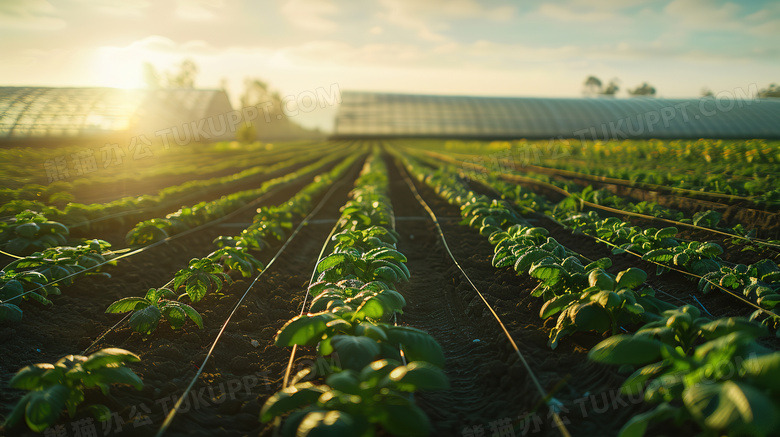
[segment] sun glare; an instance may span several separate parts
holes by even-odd
[[[143,59],[140,53],[138,53],[131,49],[114,47],[102,47],[97,50],[95,57],[95,68],[92,74],[95,78],[95,82],[101,86],[128,89],[145,88],[142,72]]]

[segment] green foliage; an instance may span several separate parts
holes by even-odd
[[[644,394],[645,401],[657,405],[653,411],[636,417],[625,425],[620,435],[642,436],[650,423],[674,418],[678,422],[691,421],[711,432],[745,435],[774,435],[779,429],[780,423],[775,418],[780,408],[780,401],[772,392],[780,385],[776,370],[780,364],[780,352],[770,352],[754,340],[768,334],[765,328],[746,319],[732,318],[713,321],[703,318],[695,307],[684,306],[678,309],[665,311],[660,319],[644,325],[634,335],[617,335],[603,341],[590,351],[589,358],[606,364],[640,366],[622,385],[623,394]]]
[[[141,361],[138,356],[122,349],[108,348],[96,352],[87,357],[79,355],[69,355],[52,364],[44,363],[31,365],[19,370],[9,383],[10,387],[30,391],[17,404],[6,420],[5,426],[12,426],[24,419],[28,427],[35,432],[40,432],[52,425],[57,421],[62,411],[66,409],[72,419],[80,406],[85,400],[85,390],[98,387],[107,396],[111,384],[128,384],[140,390],[144,382],[129,368],[125,367],[125,363]],[[108,408],[101,405],[93,405],[88,408],[94,412],[99,420],[107,420],[111,415],[103,414]]]
[[[149,289],[144,297],[131,297],[123,298],[113,303],[106,309],[105,313],[120,313],[133,312],[128,321],[129,326],[136,331],[145,334],[149,334],[157,328],[159,321],[163,316],[169,322],[173,329],[180,329],[189,317],[199,328],[203,328],[202,318],[196,310],[187,304],[173,300],[175,294],[169,289],[161,288],[159,289]]]
[[[194,258],[190,261],[188,267],[177,272],[174,279],[173,289],[178,290],[183,287],[186,294],[192,302],[197,302],[203,298],[210,289],[218,292],[222,289],[223,283],[231,283],[231,279],[227,274],[223,272],[223,267],[219,263],[209,257],[201,259]]]
[[[5,251],[18,255],[26,255],[49,248],[64,245],[68,243],[69,229],[61,223],[47,220],[44,215],[30,210],[16,214],[15,221],[11,223],[0,222],[0,245],[4,246]]]
[[[332,253],[322,259],[316,267],[318,282],[310,285],[309,293],[314,296],[309,313],[291,319],[276,333],[275,344],[282,347],[296,345],[315,346],[318,354],[329,359],[329,373],[323,383],[299,382],[278,392],[267,401],[261,412],[261,419],[266,422],[277,416],[290,413],[282,426],[282,435],[373,435],[378,425],[394,436],[428,435],[430,427],[427,417],[403,393],[448,387],[447,379],[441,369],[444,365],[443,351],[435,340],[423,331],[409,327],[394,326],[388,323],[394,314],[401,313],[407,301],[395,288],[395,283],[410,279],[405,256],[395,248],[397,234],[386,227],[394,221],[388,195],[388,180],[384,164],[376,152],[366,162],[351,194],[352,198],[341,211],[340,230],[333,238],[336,243]],[[400,366],[401,355],[399,347],[410,364]]]
[[[65,246],[49,248],[14,261],[5,266],[0,274],[0,301],[4,301],[3,308],[0,312],[0,320],[18,321],[21,316],[21,310],[18,306],[22,300],[32,299],[46,305],[53,303],[48,299],[48,295],[60,295],[60,287],[72,285],[78,274],[110,276],[101,270],[103,265],[113,265],[111,258],[116,256],[110,249],[110,244],[102,240],[90,240],[81,245],[74,247]]]
[[[282,429],[282,436],[309,435],[366,435],[373,432],[373,426],[380,426],[392,435],[401,436],[424,436],[430,433],[431,427],[426,415],[404,393],[426,390],[449,389],[449,384],[442,370],[428,363],[418,361],[403,365],[394,360],[376,360],[359,368],[331,374],[326,379],[324,384],[315,385],[310,382],[300,382],[273,395],[262,408],[260,417],[263,422],[268,422],[275,417],[291,412]]]

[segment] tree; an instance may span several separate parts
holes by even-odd
[[[707,87],[703,87],[700,91],[701,98],[702,97],[710,97],[714,96],[712,90]]]
[[[179,66],[177,71],[165,71],[159,74],[151,63],[147,62],[143,64],[143,74],[145,83],[147,88],[152,89],[165,88],[169,89],[180,88],[186,88],[190,89],[194,88],[195,78],[198,72],[198,68],[194,61],[190,59],[185,59]]]
[[[282,99],[278,92],[273,91],[269,88],[268,83],[256,78],[245,78],[245,89],[240,98],[241,107],[256,106],[267,109],[269,116],[276,120],[280,120],[287,117],[283,110]]]
[[[649,97],[655,96],[657,90],[646,82],[643,82],[641,85],[633,89],[628,89],[628,93],[633,96],[651,96]]]
[[[619,80],[616,78],[612,78],[614,79],[611,79],[607,86],[601,93],[603,95],[610,96],[614,96],[619,90]]]
[[[594,95],[601,94],[602,88],[602,84],[601,80],[596,77],[591,75],[586,80],[584,84],[584,94],[589,95]]]
[[[194,61],[190,59],[186,59],[180,64],[178,72],[171,72],[167,73],[168,88],[186,88],[190,89],[194,88],[195,77],[198,72],[198,68]]]
[[[766,88],[758,90],[758,97],[762,98],[769,97],[780,97],[780,87],[776,84],[771,84]]]

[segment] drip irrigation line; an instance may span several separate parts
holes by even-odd
[[[22,259],[25,257],[16,255],[0,250],[0,254],[13,258],[18,259]]]
[[[506,337],[508,338],[511,344],[528,373],[532,381],[544,402],[550,407],[557,428],[564,437],[571,437],[569,432],[559,415],[557,410],[559,403],[552,395],[547,393],[544,389],[527,361],[498,315],[488,302],[457,261],[450,249],[448,245],[442,229],[433,211],[430,207],[420,195],[410,178],[404,167],[402,174],[406,183],[419,203],[428,213],[432,221],[436,228],[445,249],[455,265],[489,310],[498,323]]]
[[[194,386],[202,373],[216,346],[226,329],[231,319],[238,309],[245,298],[261,276],[271,267],[293,240],[304,226],[308,223],[309,219],[319,212],[335,191],[342,183],[338,183],[333,185],[316,207],[305,217],[261,272],[259,272],[241,297],[236,303],[233,309],[223,324],[215,339],[205,357],[191,381],[169,413],[158,431],[155,437],[161,437],[169,427],[178,411],[185,398]]]
[[[316,274],[316,269],[323,256],[326,249],[333,236],[341,223],[340,220],[335,223],[322,246],[317,258],[314,269],[313,269],[301,307],[299,317],[302,316],[305,311],[310,295],[309,288],[313,281]],[[283,389],[287,387],[295,355],[297,351],[297,343],[292,348],[289,360],[285,370],[282,387]]]
[[[710,280],[697,274],[659,263],[655,261],[642,259],[642,260],[670,270],[705,281],[735,298],[776,319],[780,319],[778,315],[772,311],[763,308],[757,304]],[[596,237],[590,236],[591,238],[608,245],[619,249],[620,247],[608,241]],[[620,248],[625,251],[625,252],[641,259],[643,258],[641,254],[625,249]]]
[[[105,331],[92,342],[80,355],[86,355],[88,351],[98,343],[102,339],[112,331],[123,324],[133,313],[133,311],[129,312],[121,319],[115,324],[109,328]],[[164,288],[168,287],[172,283],[173,283],[175,279],[171,279],[171,280],[160,288]]]

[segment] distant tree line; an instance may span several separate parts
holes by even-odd
[[[619,80],[616,78],[611,79],[606,85],[596,76],[591,75],[587,77],[584,83],[583,94],[589,96],[614,96],[619,90]],[[628,94],[631,96],[655,97],[657,91],[655,87],[646,82],[644,82],[632,89],[627,89]],[[766,88],[758,89],[758,97],[762,98],[769,97],[780,97],[780,87],[776,84],[771,84]],[[707,87],[703,87],[700,92],[701,97],[710,97],[715,94]]]

